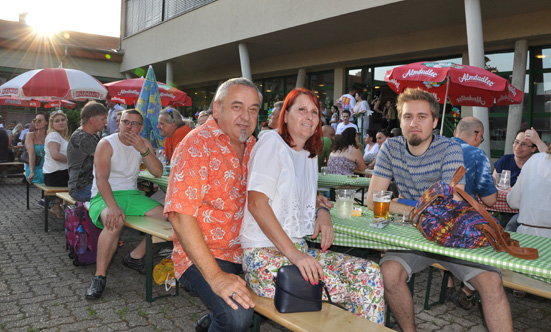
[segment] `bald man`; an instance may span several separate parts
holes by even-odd
[[[484,151],[478,148],[483,141],[484,128],[482,122],[478,119],[474,117],[464,117],[458,124],[454,132],[454,136],[452,139],[461,145],[463,151],[464,161],[466,171],[465,176],[466,183],[465,187],[465,191],[474,198],[478,195],[487,206],[493,206],[497,198],[497,192],[492,175],[491,166],[490,162]]]

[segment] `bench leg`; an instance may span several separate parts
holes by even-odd
[[[429,303],[430,299],[430,294],[432,283],[432,275],[435,268],[431,266],[429,269],[429,273],[427,283],[426,292],[425,296],[424,309],[427,310],[437,304],[441,304],[445,303],[447,292],[447,286],[450,275],[449,271],[444,271],[440,293],[439,299],[437,302]]]
[[[253,324],[251,327],[250,331],[253,332],[260,332],[260,327],[262,319],[262,316],[256,312],[255,311],[253,318]]]
[[[47,232],[48,232],[48,211],[50,200],[49,196],[44,196],[44,213],[45,211],[44,218],[44,231]]]

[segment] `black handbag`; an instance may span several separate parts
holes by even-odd
[[[24,146],[24,148],[22,148],[22,151],[19,157],[19,161],[24,163],[29,164],[29,155],[27,150]],[[35,153],[35,167],[39,165],[41,165],[40,164],[42,160],[42,156],[40,155],[36,155]]]
[[[313,285],[304,279],[299,270],[295,265],[287,265],[279,268],[277,275],[274,279],[275,289],[274,303],[277,310],[281,313],[308,312],[313,311],[320,311],[322,308],[322,291],[325,289],[329,304],[340,306],[332,302],[327,288],[321,279],[317,285]]]

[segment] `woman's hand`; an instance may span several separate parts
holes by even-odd
[[[314,232],[311,237],[312,239],[316,239],[321,231],[321,248],[324,253],[332,244],[334,240],[334,231],[329,212],[321,208],[318,212],[314,229]]]
[[[292,254],[287,256],[291,263],[292,263],[298,267],[304,279],[314,285],[318,284],[320,277],[323,281],[323,269],[319,262],[313,257],[302,252],[297,249]]]
[[[31,168],[29,171],[29,177],[28,175],[27,180],[31,185],[34,177],[34,170]]]

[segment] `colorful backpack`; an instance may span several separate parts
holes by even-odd
[[[97,252],[97,243],[101,229],[97,228],[91,220],[87,211],[82,202],[76,202],[76,205],[69,205],[65,207],[65,213],[66,217],[65,221],[66,247],[70,250],[69,257],[73,259],[74,266],[92,264],[96,262]]]
[[[511,238],[509,233],[505,232],[499,223],[481,205],[462,189],[455,186],[463,176],[465,172],[464,166],[460,166],[455,173],[450,185],[440,181],[434,184],[423,193],[416,206],[410,213],[409,219],[421,232],[427,239],[443,246],[462,248],[476,248],[491,245],[498,251],[505,251],[515,257],[526,259],[538,259],[538,249],[519,247],[519,242]],[[465,201],[453,201],[454,192],[460,195]]]

